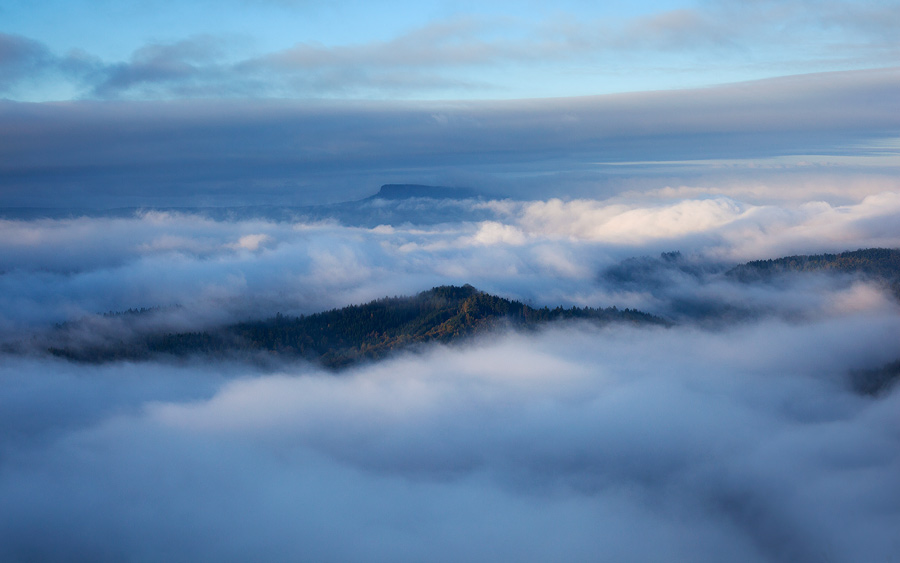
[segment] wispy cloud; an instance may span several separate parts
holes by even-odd
[[[221,63],[227,52],[227,39],[207,36],[200,36],[170,44],[150,44],[136,51],[129,62],[112,64],[106,67],[103,79],[92,87],[92,94],[99,98],[116,97],[121,93],[132,91],[143,97],[188,97],[210,95],[216,87],[222,88],[231,78],[229,68]],[[238,83],[232,87],[241,88]]]
[[[526,16],[459,15],[396,31],[392,37],[331,44],[303,40],[262,54],[246,51],[235,36],[196,35],[169,42],[152,42],[134,51],[129,59],[101,61],[82,53],[54,54],[38,41],[12,35],[4,36],[0,59],[6,61],[0,92],[24,94],[23,86],[41,76],[70,82],[66,91],[78,90],[80,96],[104,99],[163,99],[193,97],[328,97],[399,98],[514,95],[521,98],[516,80],[565,81],[568,73],[604,76],[627,62],[629,72],[644,75],[668,69],[677,74],[694,73],[703,76],[693,84],[715,81],[703,69],[719,69],[719,75],[740,76],[726,71],[737,66],[755,76],[895,65],[898,49],[889,32],[898,24],[896,10],[882,3],[832,2],[756,2],[751,5],[725,1],[652,13],[628,19],[586,17],[570,12],[534,21]]]
[[[39,87],[42,81],[72,83],[76,89],[90,83],[103,74],[104,66],[100,60],[82,51],[73,51],[63,56],[53,53],[40,42],[18,35],[0,32],[0,95],[12,93],[27,96],[25,89]],[[72,91],[70,86],[63,91]]]

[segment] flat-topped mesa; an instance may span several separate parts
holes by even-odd
[[[367,199],[378,199],[397,200],[415,198],[450,199],[466,199],[479,197],[479,194],[470,188],[437,186],[414,184],[386,184],[382,185],[378,193]]]

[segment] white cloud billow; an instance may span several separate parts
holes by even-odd
[[[810,252],[836,252],[866,247],[900,247],[900,194],[886,191],[847,205],[816,203],[754,205],[725,198],[641,201],[557,200],[518,202],[508,200],[470,203],[472,210],[492,211],[494,220],[426,225],[394,225],[369,229],[329,223],[282,223],[259,221],[215,221],[190,215],[155,213],[120,219],[74,219],[0,222],[0,257],[7,271],[0,279],[0,326],[13,337],[24,324],[58,322],[93,313],[156,306],[194,309],[198,323],[217,322],[226,317],[294,312],[313,312],[388,295],[413,293],[441,283],[470,283],[486,290],[543,304],[624,305],[652,307],[645,297],[604,294],[595,277],[604,268],[631,256],[677,250],[688,256],[732,262]]]
[[[898,469],[897,392],[878,400],[853,396],[843,380],[845,370],[880,358],[899,328],[897,315],[868,315],[808,325],[769,323],[711,334],[695,331],[571,328],[490,340],[470,348],[440,349],[359,368],[338,378],[301,366],[273,376],[246,372],[207,398],[185,398],[186,388],[205,394],[217,368],[143,366],[76,369],[82,392],[97,394],[114,374],[127,391],[89,408],[91,416],[70,418],[53,405],[68,403],[53,364],[30,361],[0,371],[6,381],[22,372],[43,390],[31,396],[18,394],[16,429],[30,417],[59,425],[17,447],[6,433],[0,495],[8,509],[0,520],[0,552],[7,559],[27,552],[51,559],[75,552],[98,561],[123,556],[156,559],[173,550],[204,560],[238,560],[253,552],[274,560],[334,557],[344,560],[576,560],[601,557],[664,561],[753,561],[876,560],[892,554],[900,500],[893,484]]]

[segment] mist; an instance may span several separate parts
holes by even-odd
[[[386,205],[365,204],[342,214],[343,223],[326,216],[316,220],[273,221],[268,219],[220,220],[189,213],[146,211],[123,217],[77,217],[62,219],[0,220],[0,334],[7,341],[32,330],[103,313],[145,308],[157,309],[153,323],[193,328],[274,315],[311,313],[386,296],[411,294],[436,285],[469,283],[487,291],[542,306],[626,306],[677,317],[675,301],[720,304],[764,312],[819,315],[832,302],[849,303],[857,298],[863,308],[891,307],[891,300],[863,279],[807,276],[779,288],[740,284],[717,275],[743,261],[802,253],[834,252],[865,247],[900,247],[897,215],[900,211],[900,195],[886,191],[846,205],[802,202],[760,205],[720,196],[689,199],[635,197],[606,200],[461,200],[452,203],[453,214],[444,200],[402,200],[397,206],[420,210],[423,217],[442,215],[448,222],[416,224],[382,212]],[[680,252],[679,265],[660,263],[660,253]],[[396,223],[371,226],[373,216]]]
[[[6,509],[0,523],[2,559],[153,560],[184,556],[199,560],[296,559],[383,560],[594,560],[598,558],[646,560],[831,561],[883,560],[896,554],[896,528],[899,523],[897,392],[873,400],[849,391],[845,370],[888,358],[900,326],[897,314],[869,314],[799,325],[772,321],[722,331],[562,327],[531,335],[504,334],[465,348],[437,347],[335,376],[302,364],[275,374],[218,366],[115,365],[99,368],[32,359],[3,364],[5,413],[0,490]]]
[[[0,332],[3,341],[0,407],[0,560],[268,560],[415,561],[419,560],[868,561],[894,557],[900,521],[898,391],[863,396],[854,389],[850,374],[898,360],[900,305],[890,289],[867,277],[813,273],[748,284],[725,274],[746,260],[878,246],[900,248],[900,195],[875,182],[845,202],[741,199],[759,186],[749,181],[729,193],[628,192],[608,199],[492,199],[372,201],[310,214],[224,218],[199,211],[146,211],[0,221]],[[463,282],[538,306],[634,307],[671,320],[670,328],[568,323],[524,333],[501,329],[462,344],[424,346],[336,373],[297,359],[259,365],[213,358],[82,364],[51,358],[45,347],[61,339],[74,346],[174,330],[197,330],[281,313],[301,314]],[[102,315],[144,307],[140,315]]]

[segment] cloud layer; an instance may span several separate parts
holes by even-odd
[[[383,182],[434,183],[488,188],[513,197],[607,197],[633,188],[725,188],[724,184],[760,184],[758,192],[769,197],[811,193],[835,196],[850,186],[878,181],[887,189],[896,189],[899,70],[817,74],[695,90],[510,102],[346,103],[279,101],[205,101],[36,104],[0,102],[0,205],[84,207],[299,204],[341,201],[369,195]]]
[[[869,308],[884,306],[877,287],[869,300],[853,280],[808,279],[796,287],[757,288],[726,280],[719,275],[730,265],[749,260],[804,253],[837,252],[865,247],[900,247],[900,195],[886,191],[845,206],[822,202],[757,205],[728,198],[682,199],[546,200],[430,200],[372,201],[341,209],[343,224],[331,219],[276,221],[264,219],[216,220],[200,215],[154,211],[122,216],[0,221],[0,331],[4,339],[19,339],[21,331],[111,311],[159,307],[151,328],[166,319],[178,326],[192,327],[281,313],[309,313],[390,295],[414,293],[439,284],[467,284],[539,305],[627,306],[676,317],[705,303],[764,314],[819,315],[832,309],[834,300],[849,303],[858,298]],[[657,261],[630,263],[622,260],[680,250],[684,261],[675,268]],[[410,221],[419,216],[429,219],[420,225]]]
[[[196,560],[242,560],[251,555],[273,560],[334,558],[344,560],[580,560],[634,558],[646,561],[753,561],[878,560],[894,553],[900,505],[896,393],[880,399],[860,398],[847,391],[843,370],[881,358],[899,329],[897,315],[869,315],[810,325],[771,323],[720,332],[571,328],[527,336],[506,336],[470,349],[440,349],[371,366],[337,378],[298,366],[275,376],[227,369],[229,381],[210,394],[210,382],[221,381],[217,366],[186,368],[120,365],[98,370],[30,360],[6,363],[0,371],[16,416],[4,426],[0,491],[6,509],[0,523],[0,551],[5,559],[77,557],[94,560],[153,559],[187,556]]]
[[[741,283],[721,275],[732,264],[750,259],[877,246],[900,247],[900,192],[890,179],[855,174],[852,190],[833,177],[810,199],[808,187],[756,182],[621,190],[609,198],[385,200],[302,210],[56,212],[54,218],[0,219],[0,553],[1,560],[125,560],[558,561],[879,561],[894,556],[900,519],[898,391],[863,397],[851,389],[850,372],[897,361],[900,305],[878,282],[850,276],[799,275],[764,284]],[[447,283],[466,284],[536,305],[636,306],[679,322],[672,328],[569,324],[526,334],[498,332],[466,345],[420,349],[335,375],[300,361],[260,367],[202,359],[85,365],[53,360],[46,353],[48,337],[88,343],[146,332],[196,329],[279,313],[308,313]],[[198,142],[167,137],[165,120],[148,134],[162,145]],[[138,148],[108,140],[108,150],[141,158]],[[97,316],[130,308],[154,308],[140,315]]]

